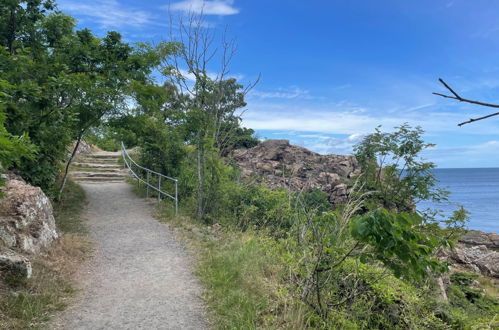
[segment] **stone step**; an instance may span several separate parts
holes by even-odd
[[[121,155],[120,153],[95,153],[91,154],[88,154],[84,155],[84,157],[100,159],[119,159]]]
[[[76,180],[92,180],[107,181],[111,181],[115,180],[118,181],[122,181],[127,178],[125,177],[127,176],[110,176],[112,177],[106,176],[101,176],[95,175],[97,176],[81,176],[71,177],[71,179]]]
[[[72,180],[75,182],[89,184],[93,184],[112,183],[122,183],[126,181],[124,179],[118,180],[114,179],[114,180],[107,179],[91,178],[76,178]]]
[[[80,161],[76,162],[72,162],[71,166],[83,168],[108,168],[114,169],[114,168],[118,169],[119,168],[123,168],[123,165],[117,164],[119,163],[113,164],[104,163],[99,163],[85,162]]]
[[[123,171],[123,167],[87,167],[71,166],[70,168],[70,172],[118,172],[118,173]]]
[[[108,158],[110,159],[102,158],[90,158],[84,157],[86,158],[80,158],[76,161],[79,163],[84,163],[103,164],[118,164],[118,159]]]
[[[74,178],[81,177],[87,177],[92,178],[92,177],[113,178],[123,178],[128,176],[129,175],[125,172],[86,172],[77,171],[73,172],[70,172],[70,176]]]

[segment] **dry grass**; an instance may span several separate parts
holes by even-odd
[[[48,249],[32,260],[33,274],[32,278],[19,280],[0,281],[0,329],[18,329],[41,328],[55,312],[63,310],[76,291],[73,281],[75,274],[91,250],[90,240],[86,236],[80,215],[85,203],[84,194],[80,187],[70,182],[66,196],[60,205],[55,205],[56,222],[59,226],[61,238]]]

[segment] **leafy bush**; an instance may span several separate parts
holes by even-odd
[[[294,217],[294,211],[291,204],[290,195],[285,189],[276,190],[272,190],[264,186],[253,186],[233,185],[231,194],[229,193],[226,207],[230,218],[235,220],[237,227],[244,231],[250,228],[269,228],[275,235],[287,231],[291,227]]]

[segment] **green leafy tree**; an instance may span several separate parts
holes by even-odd
[[[362,169],[362,174],[359,178],[361,188],[361,192],[369,192],[369,199],[366,204],[367,208],[374,209],[381,207],[402,212],[415,212],[416,204],[421,201],[428,200],[438,202],[447,200],[448,192],[438,187],[436,178],[432,170],[436,167],[432,162],[428,162],[421,158],[421,152],[435,145],[423,141],[422,136],[424,132],[420,127],[413,128],[404,123],[393,132],[382,132],[378,126],[374,133],[367,136],[358,144],[354,147],[355,155]]]
[[[128,102],[133,94],[132,86],[134,81],[144,82],[149,81],[149,75],[156,64],[153,57],[144,56],[147,51],[139,47],[135,49],[126,43],[122,42],[122,38],[119,33],[111,31],[102,39],[94,36],[88,29],[79,31],[65,42],[64,46],[55,55],[61,63],[66,63],[73,81],[70,93],[72,102],[70,108],[76,117],[72,126],[73,138],[77,141],[67,162],[59,192],[59,198],[64,188],[70,164],[84,135],[93,127],[99,126],[105,117],[111,117],[127,110]],[[146,61],[141,57],[145,57],[152,61]]]
[[[12,87],[5,81],[0,79],[0,85],[2,92],[0,92],[0,174],[4,167],[9,168],[19,163],[23,159],[32,159],[37,149],[30,143],[29,137],[25,134],[21,136],[12,136],[5,128],[6,115],[4,111],[4,101],[8,98],[8,94],[4,93]],[[3,184],[1,177],[0,179],[0,185]]]
[[[98,38],[87,29],[75,31],[75,19],[54,10],[56,4],[52,1],[33,0],[25,1],[9,0],[0,4],[0,44],[0,70],[2,77],[13,87],[5,106],[7,116],[5,126],[8,132],[17,136],[27,134],[39,151],[33,159],[24,159],[16,166],[19,171],[30,183],[40,186],[47,191],[52,190],[62,163],[67,162],[57,197],[61,196],[71,161],[83,136],[92,128],[100,125],[104,118],[124,111],[132,95],[131,86],[134,81],[148,82],[153,67],[158,64],[158,58],[151,48],[144,44],[133,47],[123,42],[119,33],[110,31],[104,38]],[[68,160],[68,148],[75,139],[76,144]]]

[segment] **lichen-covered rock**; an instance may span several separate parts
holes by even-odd
[[[26,278],[30,278],[32,274],[32,269],[31,262],[25,257],[21,255],[15,253],[11,251],[0,254],[0,274],[6,274],[8,273],[12,275],[21,277]]]
[[[232,155],[242,169],[242,177],[248,177],[255,176],[260,177],[265,184],[271,188],[286,187],[294,191],[299,191],[317,188],[329,194],[330,201],[334,204],[340,204],[345,202],[350,192],[345,183],[360,172],[360,168],[354,156],[330,155],[321,155],[302,147],[291,145],[288,140],[267,140],[252,148],[233,150]]]
[[[21,253],[36,253],[48,246],[58,237],[55,224],[52,207],[50,201],[40,188],[31,186],[23,181],[14,179],[6,182],[4,186],[0,188],[4,194],[4,198],[0,198],[0,251],[7,248],[15,250]]]

